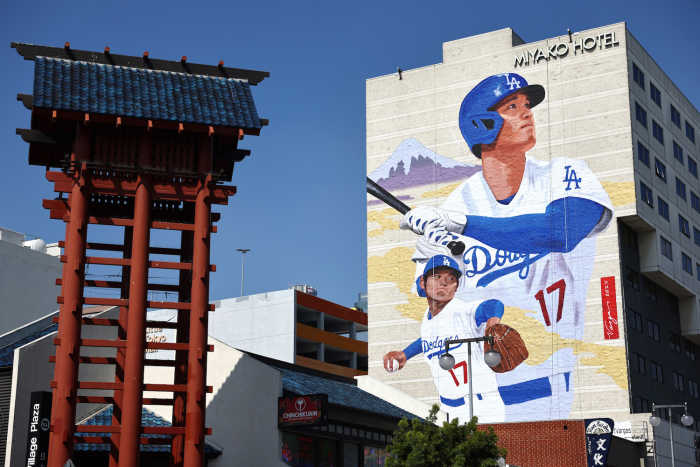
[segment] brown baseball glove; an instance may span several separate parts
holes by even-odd
[[[504,324],[496,324],[486,330],[485,335],[494,337],[493,349],[501,354],[501,361],[499,365],[492,368],[494,372],[503,373],[512,370],[529,357],[526,345],[518,332],[513,328]],[[492,348],[488,342],[484,342],[484,353]]]

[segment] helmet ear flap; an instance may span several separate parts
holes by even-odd
[[[472,149],[476,145],[492,143],[497,137],[503,124],[503,118],[497,112],[491,111],[461,116],[460,121],[460,129],[464,138]]]

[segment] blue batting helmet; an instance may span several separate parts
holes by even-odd
[[[451,257],[444,255],[435,255],[428,260],[424,268],[423,274],[416,279],[416,284],[417,292],[420,297],[426,297],[425,290],[420,285],[420,281],[421,277],[427,279],[427,277],[433,270],[441,268],[449,268],[458,280],[462,274],[456,261]]]
[[[534,107],[544,99],[545,91],[541,85],[529,85],[523,77],[515,73],[505,73],[487,77],[475,86],[466,96],[462,102],[459,115],[459,124],[461,132],[469,147],[477,157],[481,156],[481,144],[489,144],[495,141],[503,124],[503,118],[492,109],[506,97],[516,93],[525,93],[530,101],[530,106]]]

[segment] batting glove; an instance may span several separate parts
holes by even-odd
[[[427,259],[439,254],[450,256],[453,255],[447,246],[451,241],[463,241],[463,237],[457,235],[442,229],[435,229],[428,226],[425,234],[418,238],[416,245],[416,253],[413,259]]]
[[[444,230],[461,234],[467,223],[467,215],[428,206],[423,206],[412,209],[406,213],[400,222],[399,227],[403,229],[409,229],[417,234],[422,235],[428,230]]]

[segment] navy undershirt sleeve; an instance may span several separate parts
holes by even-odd
[[[403,350],[404,353],[407,359],[407,360],[420,353],[422,353],[422,349],[421,338],[418,338],[412,343]]]
[[[463,235],[476,239],[492,247],[508,251],[524,253],[570,252],[595,228],[604,212],[605,207],[589,199],[574,197],[567,197],[556,200],[549,204],[543,214],[528,214],[504,218],[476,216],[468,215],[468,221]]]

